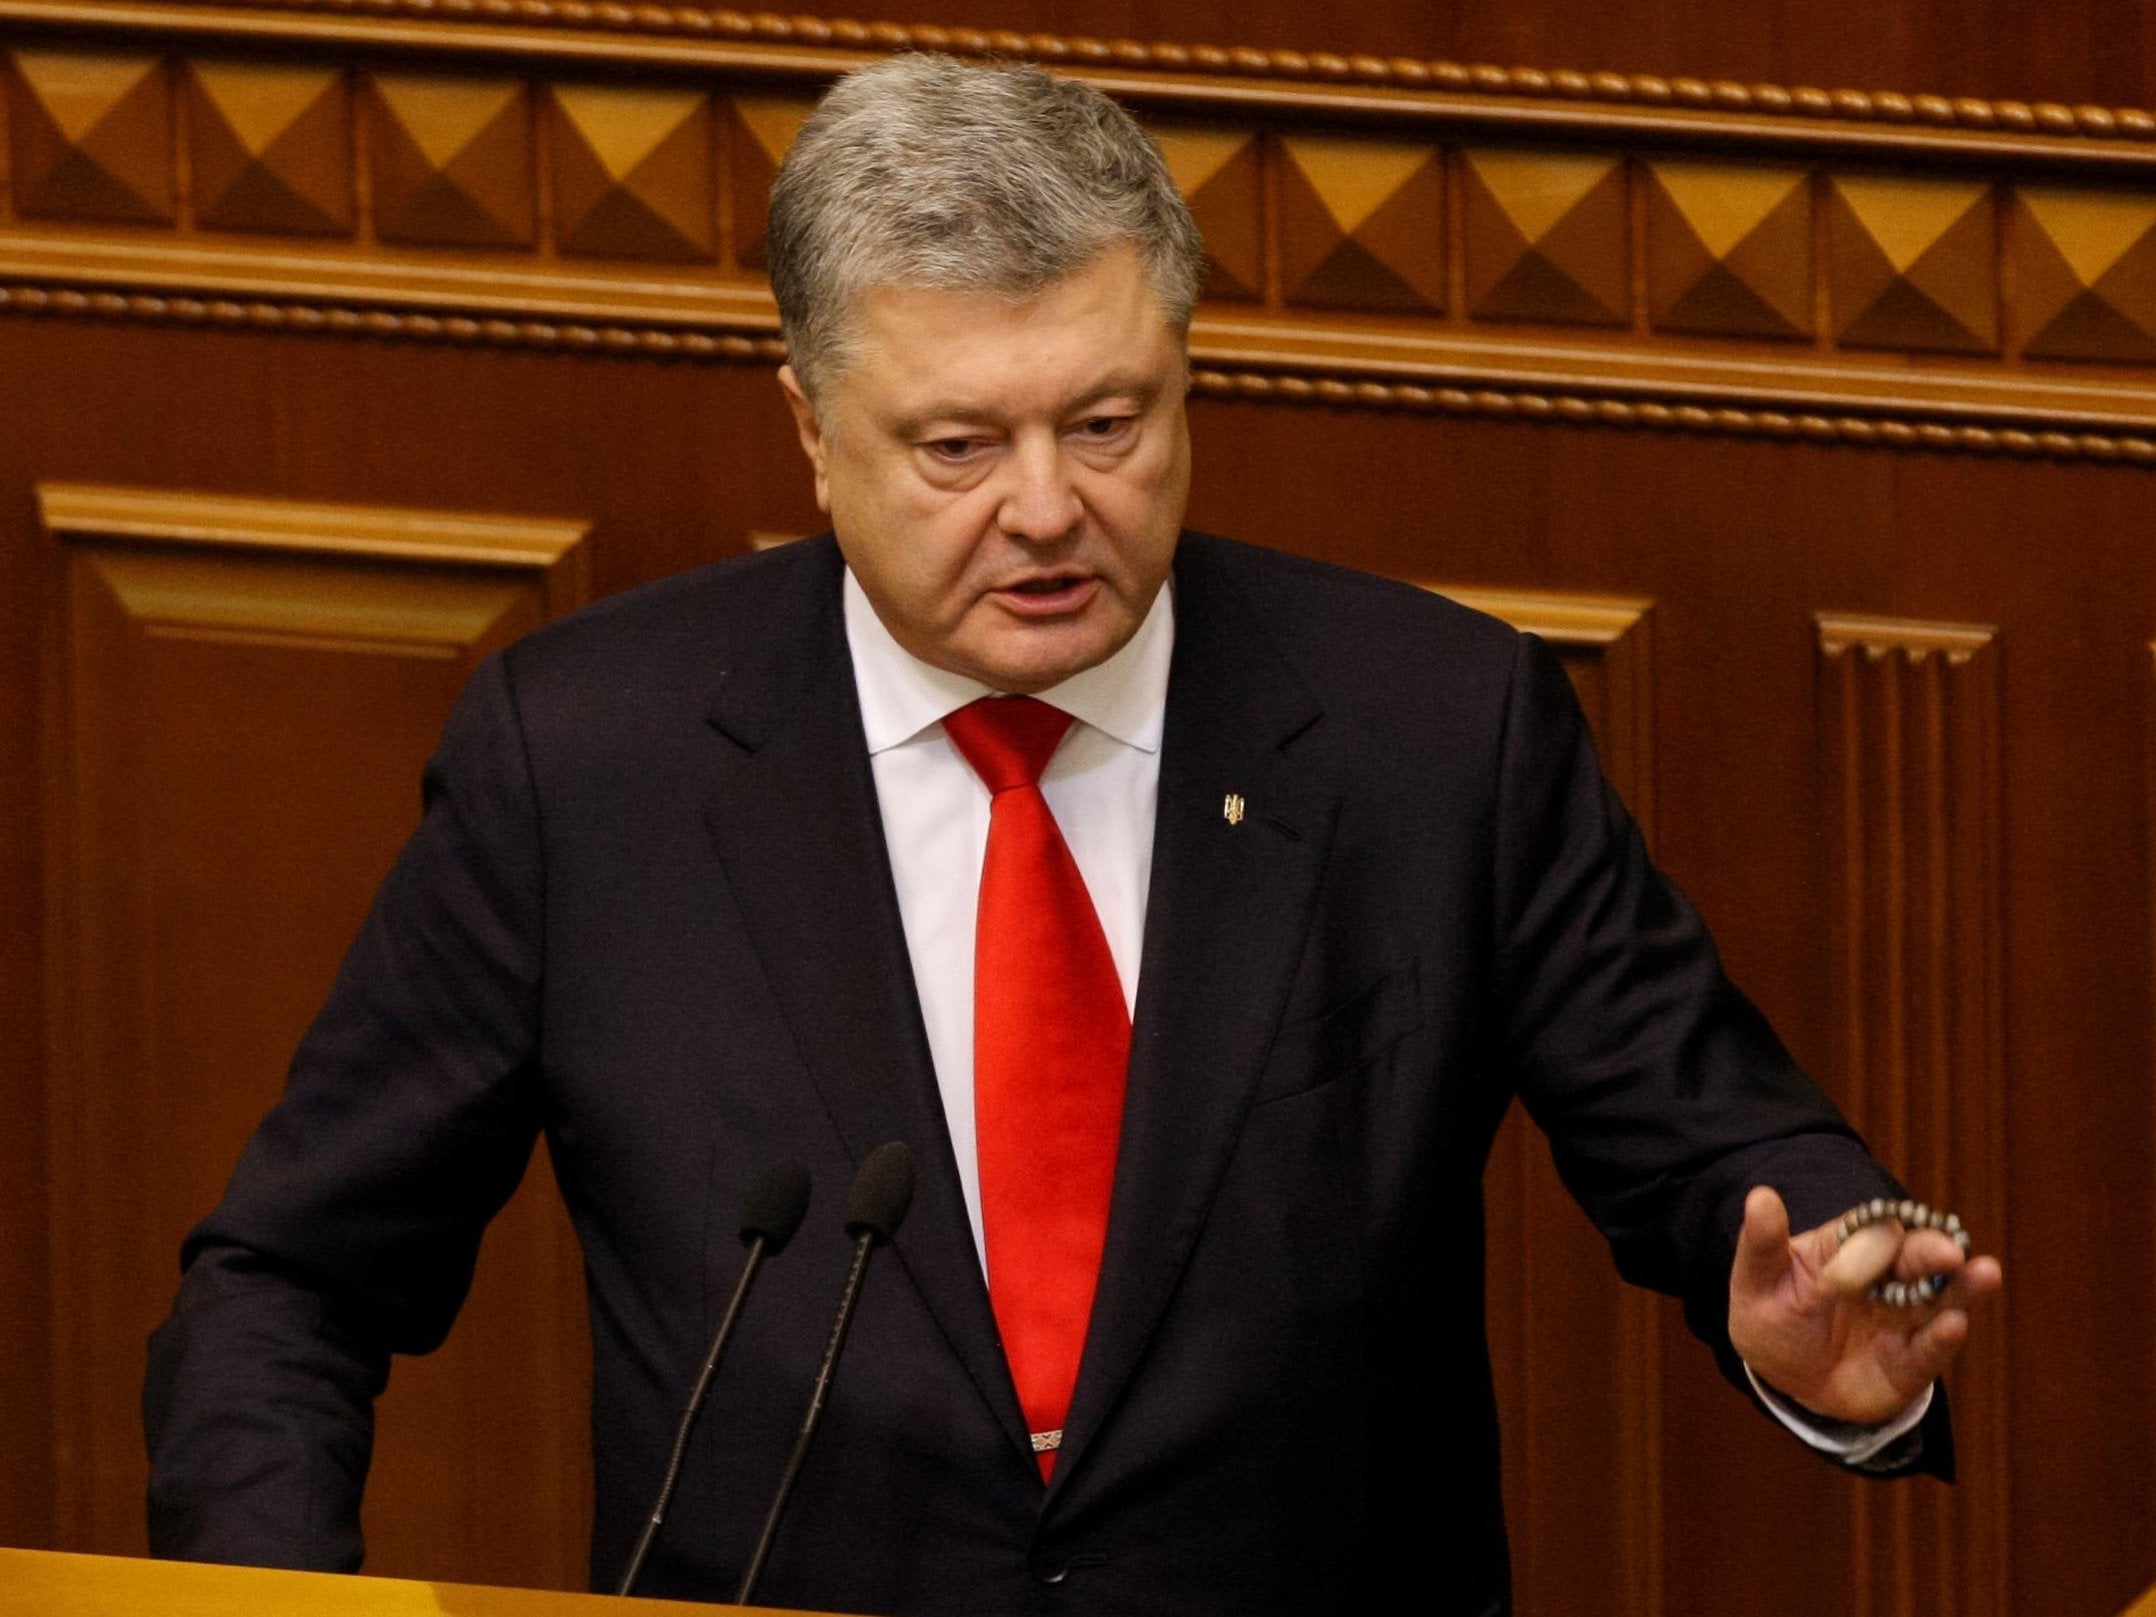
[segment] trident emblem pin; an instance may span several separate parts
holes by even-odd
[[[1245,800],[1241,794],[1230,793],[1225,796],[1223,807],[1223,817],[1230,826],[1240,825],[1245,816]]]

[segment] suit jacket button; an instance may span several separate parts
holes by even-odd
[[[1032,1551],[1028,1559],[1029,1571],[1036,1581],[1048,1585],[1058,1584],[1066,1578],[1070,1570],[1070,1562],[1048,1546],[1039,1546]]]

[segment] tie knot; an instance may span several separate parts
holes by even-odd
[[[944,718],[946,733],[992,794],[1035,784],[1072,721],[1070,714],[1028,697],[991,697],[978,700]]]

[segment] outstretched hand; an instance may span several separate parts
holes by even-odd
[[[1947,1367],[1968,1337],[1971,1305],[1999,1289],[2003,1275],[1998,1261],[1986,1255],[1965,1259],[1956,1241],[1938,1230],[1906,1230],[1895,1221],[1867,1225],[1838,1246],[1831,1223],[1792,1236],[1786,1207],[1774,1189],[1758,1185],[1748,1195],[1730,1284],[1729,1336],[1739,1354],[1761,1380],[1804,1407],[1829,1419],[1875,1425],[1897,1415]],[[1938,1301],[1924,1307],[1895,1307],[1870,1299],[1869,1289],[1889,1276],[1910,1281],[1941,1271],[1952,1275]]]

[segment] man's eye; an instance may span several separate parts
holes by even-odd
[[[930,440],[923,446],[930,455],[943,460],[961,460],[967,458],[980,448],[979,440],[959,437]]]
[[[1129,428],[1130,418],[1122,416],[1095,416],[1081,422],[1080,435],[1088,440],[1105,441],[1112,440]]]

